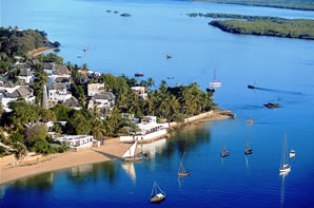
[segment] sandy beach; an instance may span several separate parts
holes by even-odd
[[[5,162],[0,160],[0,185],[21,178],[37,174],[42,173],[58,170],[65,169],[72,167],[88,164],[103,162],[116,159],[120,159],[123,154],[132,144],[121,143],[118,138],[112,138],[106,140],[102,146],[95,148],[85,149],[78,152],[69,151],[69,152],[57,154],[52,154],[39,158],[39,159],[29,163],[24,163],[17,165],[14,160],[9,162]],[[221,120],[229,118],[228,116],[222,115],[215,113],[207,118],[198,119],[193,121],[193,123],[197,122],[201,122],[204,120]]]
[[[41,47],[28,52],[28,54],[27,55],[33,58],[42,54],[49,51],[56,49],[56,47],[50,46],[51,47],[45,46],[47,47]]]
[[[21,164],[16,166],[14,162],[7,164],[0,164],[1,169],[0,174],[0,185],[20,178],[33,175],[40,173],[48,172],[68,168],[85,164],[97,163],[111,160],[121,158],[122,154],[130,147],[130,144],[119,143],[119,139],[109,139],[104,142],[104,145],[97,148],[84,149],[84,150],[78,152],[74,152],[70,151],[65,153],[57,154],[53,154],[41,157],[39,161],[36,161],[30,164]]]

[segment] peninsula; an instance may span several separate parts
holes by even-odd
[[[196,1],[209,2],[217,3],[230,4],[234,4],[252,6],[272,7],[275,8],[292,9],[297,10],[314,11],[314,2],[310,0],[267,0],[218,0],[198,0]]]
[[[56,170],[84,164],[99,162],[120,158],[129,145],[121,143],[123,137],[138,135],[142,138],[161,131],[166,133],[157,135],[164,137],[169,133],[164,128],[172,130],[181,125],[203,119],[215,120],[228,118],[224,112],[216,111],[217,107],[213,100],[213,91],[203,92],[195,82],[186,86],[182,85],[174,87],[168,86],[167,81],[162,81],[158,88],[152,89],[155,81],[151,78],[140,80],[123,75],[117,76],[90,71],[87,64],[80,66],[71,63],[63,64],[63,58],[53,53],[45,55],[40,53],[47,45],[48,41],[46,33],[35,30],[24,30],[17,28],[0,28],[0,50],[0,67],[1,77],[0,88],[1,92],[0,119],[1,134],[0,141],[0,184],[22,177],[44,172]],[[31,51],[36,51],[36,55],[29,55]],[[149,137],[150,141],[158,138]]]
[[[314,20],[304,19],[289,19],[273,17],[263,16],[258,16],[242,15],[234,14],[212,13],[189,13],[188,16],[191,17],[201,17],[217,19],[210,22],[209,21],[209,25],[216,27],[226,32],[237,34],[253,35],[262,36],[268,36],[288,38],[294,38],[310,40],[314,40]]]

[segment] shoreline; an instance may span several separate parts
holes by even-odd
[[[46,47],[41,47],[28,52],[27,55],[27,56],[31,56],[29,57],[34,58],[44,53],[52,50],[57,49],[57,47],[51,46],[44,46]]]
[[[14,181],[20,179],[34,175],[62,170],[70,168],[88,164],[92,164],[120,159],[123,154],[132,144],[119,142],[119,138],[110,138],[105,141],[103,146],[86,149],[82,150],[78,152],[70,151],[63,153],[52,154],[44,156],[39,158],[34,162],[30,163],[26,163],[18,166],[15,165],[15,156],[10,162],[6,162],[0,159],[0,186]],[[207,117],[202,117],[183,124],[175,127],[176,128],[180,127],[180,128],[193,123],[200,122],[209,121],[224,120],[230,118],[230,116],[219,114],[223,111],[216,111]],[[168,134],[163,138],[169,138]]]

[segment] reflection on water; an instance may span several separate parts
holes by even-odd
[[[114,183],[115,180],[117,175],[117,169],[115,166],[114,162],[110,161],[103,163],[92,164],[75,167],[66,172],[68,180],[73,182],[77,185],[81,185],[90,181],[90,180],[97,181],[97,180],[107,178],[110,183]]]
[[[280,174],[281,180],[280,196],[280,203],[281,207],[283,207],[285,199],[285,179],[288,175],[289,174],[287,171],[286,173],[282,173]]]
[[[123,162],[122,161],[121,166],[125,171],[128,175],[134,184],[136,181],[136,171],[134,166],[134,162],[129,162],[129,161],[127,162]]]
[[[0,199],[2,199],[3,198],[5,194],[6,186],[0,186]]]
[[[187,177],[179,177],[178,175],[178,182],[179,190],[182,190],[183,185],[186,178]]]
[[[249,168],[249,159],[250,161],[249,156],[246,155],[244,156],[245,160],[245,165],[248,170]]]
[[[143,144],[140,145],[141,149],[143,154],[148,154],[150,158],[154,158],[156,155],[156,153],[160,153],[165,147],[167,142],[166,139],[162,139],[155,141],[151,143]]]
[[[53,186],[54,179],[55,173],[51,172],[47,173],[45,173],[38,175],[30,177],[23,179],[18,180],[13,183],[12,186],[17,189],[27,189],[31,188],[32,189],[47,190],[51,189]]]
[[[205,123],[197,123],[197,125],[191,125],[177,131],[173,138],[167,140],[167,145],[163,153],[163,156],[170,158],[174,155],[172,154],[177,151],[179,155],[183,155],[184,152],[188,152],[196,147],[205,143],[209,143],[211,138],[210,129],[205,127]]]

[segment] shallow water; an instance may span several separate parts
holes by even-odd
[[[314,110],[314,41],[236,35],[226,33],[207,25],[210,19],[198,18],[189,18],[185,14],[191,12],[219,12],[276,16],[291,18],[314,18],[314,13],[310,12],[232,5],[225,5],[179,1],[78,1],[74,0],[62,1],[16,0],[10,1],[6,0],[2,5],[1,18],[1,26],[17,25],[23,28],[37,28],[48,33],[50,39],[59,41],[62,45],[60,54],[68,61],[75,63],[87,63],[92,70],[132,76],[137,72],[143,72],[146,77],[153,77],[157,84],[164,78],[170,84],[197,82],[204,90],[212,79],[214,70],[217,72],[217,80],[221,81],[223,86],[216,91],[215,100],[222,108],[234,111],[237,115],[237,119],[233,120],[199,123],[179,131],[170,140],[162,140],[143,148],[152,152],[151,157],[135,164],[124,164],[118,161],[78,167],[67,170],[44,174],[15,182],[1,187],[0,196],[0,207],[126,207],[148,207],[152,185],[155,180],[167,194],[167,199],[159,206],[164,207],[241,207],[310,207],[314,202],[313,158],[314,134],[313,126]],[[296,149],[296,157],[290,161],[293,170],[285,177],[279,176],[279,170],[284,132],[287,134],[287,147]],[[177,170],[183,151],[185,167],[191,171],[191,175],[182,179],[177,179]],[[253,155],[244,156],[243,151],[249,135],[252,136]],[[221,159],[219,153],[222,145],[226,145],[231,154],[228,158]],[[266,102],[278,102],[283,107],[271,110],[263,107]],[[108,10],[131,13],[132,17],[126,18],[105,11]],[[247,84],[254,84],[263,89],[251,90],[247,88]],[[255,119],[254,125],[250,126],[245,123],[248,118]],[[165,59],[166,53],[172,53],[172,59]],[[84,47],[89,48],[85,56],[82,51]],[[16,11],[15,16],[11,14],[12,9]]]

